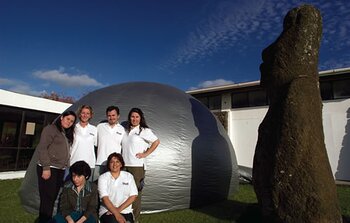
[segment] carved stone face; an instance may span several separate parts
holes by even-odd
[[[320,42],[320,37],[322,29],[322,24],[320,14],[319,12],[310,7],[299,7],[290,11],[285,18],[283,31],[276,41],[262,51],[262,57],[263,62],[260,66],[261,78],[261,83],[267,90],[270,97],[278,96],[281,91],[293,80],[297,78],[315,75],[317,74],[318,51]],[[313,16],[309,16],[311,11]]]

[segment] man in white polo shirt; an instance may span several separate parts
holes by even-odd
[[[121,153],[121,142],[123,137],[125,133],[124,127],[120,125],[118,121],[120,116],[119,112],[119,108],[116,106],[109,106],[106,110],[107,122],[98,124],[97,127],[97,142],[98,146],[97,153],[97,157],[94,178],[98,176],[107,171],[107,159],[110,154],[115,152],[117,153]]]

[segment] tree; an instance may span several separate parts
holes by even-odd
[[[74,97],[68,96],[62,95],[64,94],[59,94],[53,91],[50,94],[44,93],[41,94],[41,97],[52,100],[57,101],[68,103],[69,103],[73,104],[75,101]]]

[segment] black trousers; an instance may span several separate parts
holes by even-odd
[[[55,201],[58,195],[60,188],[63,184],[64,170],[52,168],[50,168],[51,172],[51,175],[49,179],[45,180],[41,177],[42,175],[43,169],[42,167],[38,165],[37,167],[37,171],[39,191],[40,198],[39,219],[39,223],[45,223],[51,220],[53,212]]]
[[[103,214],[100,219],[101,221],[101,223],[118,223],[118,222],[115,218],[113,214],[109,215],[105,214]],[[125,218],[127,223],[134,223],[133,216],[133,214],[131,213],[127,214],[122,214],[124,218]]]

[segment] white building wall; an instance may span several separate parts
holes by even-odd
[[[323,103],[323,121],[325,137],[325,142],[329,159],[331,165],[332,171],[336,179],[350,181],[350,132],[350,99],[345,99],[343,100],[336,100]]]
[[[253,159],[258,135],[258,128],[261,122],[266,114],[267,110],[266,106],[262,107],[253,107],[236,109],[232,109],[230,112],[231,121],[229,124],[231,130],[229,136],[230,138],[236,153],[238,165],[249,167],[252,167],[253,163]]]
[[[323,121],[325,137],[325,142],[329,159],[333,174],[336,179],[350,181],[350,119],[350,99],[345,99],[343,100],[336,100],[324,102],[323,107]],[[231,109],[229,112],[229,129],[228,133],[236,153],[238,165],[244,166],[252,168],[254,155],[258,134],[258,128],[266,114],[268,107],[264,106],[265,107],[253,107],[237,109]]]

